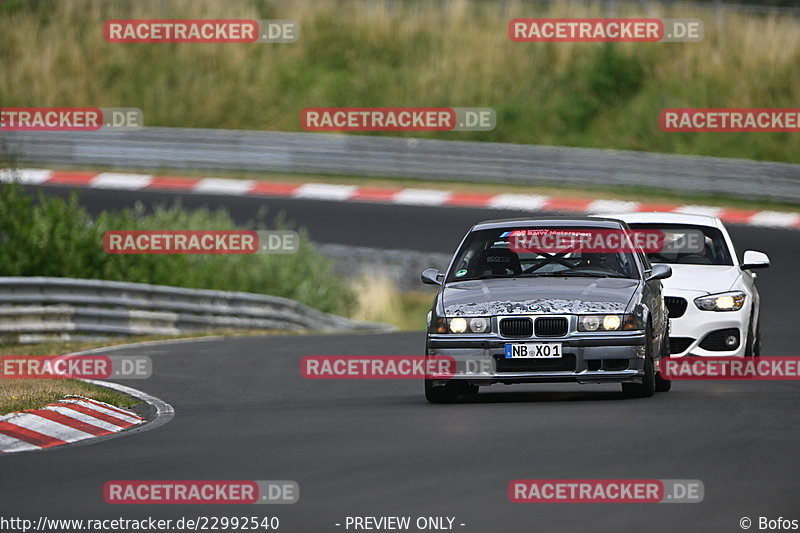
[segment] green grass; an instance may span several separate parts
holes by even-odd
[[[0,83],[0,100],[4,106],[131,106],[143,109],[146,125],[298,131],[300,110],[316,106],[416,106],[493,107],[497,112],[497,128],[491,132],[408,133],[412,136],[536,144],[612,148],[800,162],[796,133],[664,133],[658,127],[659,111],[666,107],[736,107],[795,108],[800,98],[800,36],[793,18],[649,4],[645,14],[637,3],[620,4],[615,16],[696,17],[705,21],[705,39],[696,43],[514,43],[506,35],[507,20],[517,17],[577,17],[608,16],[606,4],[456,1],[452,2],[321,0],[274,2],[266,0],[188,0],[121,2],[76,0],[68,2],[8,2],[0,24],[0,58],[4,68]],[[228,45],[110,44],[102,40],[102,21],[111,18],[235,18],[289,18],[298,21],[302,33],[297,43]]]

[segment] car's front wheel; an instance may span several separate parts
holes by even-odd
[[[453,382],[450,382],[443,384],[434,385],[434,380],[429,379],[425,379],[425,396],[428,401],[432,403],[455,403],[458,399],[458,394],[457,383]]]
[[[656,392],[667,392],[671,390],[672,384],[672,380],[663,377],[660,369],[656,372],[655,381],[655,388]],[[669,359],[671,353],[669,336],[665,334],[665,338],[662,349],[661,360]]]
[[[655,378],[655,392],[667,392],[671,390],[672,384],[672,380],[668,379],[662,377],[660,371]]]
[[[479,392],[479,386],[464,382],[456,381],[452,381],[444,384],[434,385],[434,380],[425,379],[425,395],[427,400],[432,403],[456,403],[461,395],[474,398]]]
[[[625,396],[637,398],[650,397],[655,393],[656,387],[656,379],[652,349],[652,336],[649,324],[646,331],[646,348],[644,368],[644,374],[642,383],[622,383],[622,391]]]
[[[752,317],[749,325],[745,351],[745,357],[760,357],[761,353],[761,337],[759,329],[754,332],[754,321]]]

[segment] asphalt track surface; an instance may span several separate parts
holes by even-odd
[[[152,379],[126,383],[173,404],[177,416],[163,427],[94,444],[0,457],[0,516],[79,518],[275,515],[281,518],[281,532],[344,531],[345,516],[455,516],[458,531],[488,532],[617,531],[740,531],[739,518],[749,516],[758,530],[758,517],[800,519],[797,444],[800,440],[800,382],[675,382],[671,392],[640,400],[623,399],[616,385],[491,386],[473,402],[450,406],[426,404],[418,381],[316,381],[300,377],[300,358],[305,355],[421,355],[425,339],[422,332],[367,335],[315,335],[222,339],[123,349],[115,354],[150,355],[155,366]],[[471,223],[484,219],[531,214],[459,208],[432,208],[310,201],[184,196],[183,205],[224,203],[241,222],[264,203],[306,226],[315,241],[450,252]],[[102,484],[113,479],[292,479],[300,484],[300,502],[281,506],[111,506],[102,501]],[[700,479],[705,484],[705,500],[698,504],[512,504],[506,495],[509,481],[520,478]],[[765,355],[797,355],[795,340],[798,294],[796,282],[800,231],[731,227],[739,251],[752,248],[768,252],[774,267],[759,273]],[[130,205],[137,198],[146,202],[169,198],[168,194],[83,191],[81,201],[92,210]]]

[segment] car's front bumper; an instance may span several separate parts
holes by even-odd
[[[443,375],[432,375],[433,379],[466,381],[478,385],[497,383],[574,382],[582,383],[627,382],[641,382],[644,373],[645,337],[644,332],[626,333],[617,334],[572,336],[558,339],[501,339],[494,337],[459,336],[444,334],[428,334],[426,354],[432,357],[451,358],[455,363],[454,372]],[[509,360],[505,358],[505,344],[512,342],[559,342],[563,348],[561,359],[519,359]]]
[[[704,311],[697,308],[692,300],[699,295],[694,291],[671,290],[666,296],[683,298],[687,300],[686,311],[679,317],[670,319],[671,357],[675,358],[687,356],[710,357],[744,357],[750,325],[750,319],[752,308],[752,296],[748,294],[745,304],[740,310],[723,312],[711,311]],[[734,329],[738,330],[739,343],[735,350],[706,350],[701,345],[706,337],[716,331]]]

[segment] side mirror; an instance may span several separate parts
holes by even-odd
[[[749,250],[744,252],[743,262],[740,266],[741,270],[746,270],[762,268],[766,268],[770,266],[770,261],[768,256],[764,253],[757,251]]]
[[[670,266],[665,264],[657,264],[652,267],[650,274],[646,277],[646,281],[666,279],[672,276],[672,270]]]
[[[443,278],[443,274],[434,268],[430,268],[425,270],[421,274],[421,279],[422,283],[432,285],[441,285]]]

